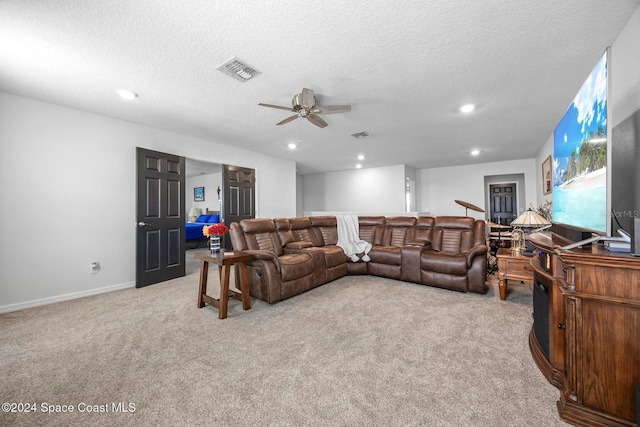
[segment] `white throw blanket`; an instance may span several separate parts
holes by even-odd
[[[370,261],[368,254],[371,248],[371,244],[359,238],[359,228],[358,217],[355,215],[345,215],[343,216],[337,215],[337,231],[338,239],[337,246],[341,247],[346,255],[350,258],[352,262],[356,262],[360,259],[357,254],[364,253],[362,260],[366,262]]]

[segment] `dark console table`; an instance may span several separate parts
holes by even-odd
[[[629,255],[605,251],[602,245],[565,251],[560,248],[570,243],[550,232],[531,234],[530,241],[539,251],[531,260],[534,273],[534,324],[529,337],[530,350],[537,365],[548,381],[560,390],[560,397],[557,403],[559,414],[567,422],[582,426],[637,426],[636,387],[640,382],[640,260]]]

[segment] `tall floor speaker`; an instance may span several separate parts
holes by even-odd
[[[640,256],[640,217],[633,217],[633,232],[631,244],[631,251],[632,255],[636,256]]]

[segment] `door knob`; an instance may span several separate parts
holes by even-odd
[[[136,226],[143,227],[150,225],[142,221],[141,221],[136,224],[138,225]]]

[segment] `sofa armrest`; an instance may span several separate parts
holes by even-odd
[[[279,275],[281,272],[281,268],[279,260],[277,256],[272,252],[261,250],[245,250],[242,252],[246,253],[251,254],[255,260],[265,260],[272,261],[274,264]]]
[[[471,267],[472,264],[475,257],[482,255],[487,255],[485,254],[489,251],[487,245],[477,245],[475,246],[474,246],[468,251],[467,256],[467,267]]]
[[[418,246],[428,248],[432,247],[431,246],[431,242],[427,241],[420,241],[413,240],[405,242],[405,246]]]
[[[306,241],[295,241],[297,242],[292,242],[286,245],[285,248],[288,249],[301,250],[301,249],[313,247],[313,243]]]

